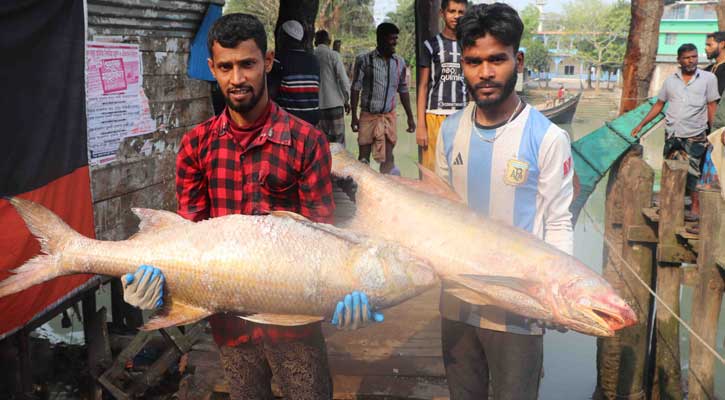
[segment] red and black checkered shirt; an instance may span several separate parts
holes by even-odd
[[[244,150],[236,143],[230,131],[231,122],[226,111],[195,127],[182,138],[176,164],[176,185],[179,214],[185,218],[195,221],[232,214],[264,214],[274,210],[292,211],[318,222],[332,223],[334,206],[330,176],[331,160],[328,142],[324,134],[311,125],[287,113],[273,102],[270,114],[257,137]],[[294,339],[307,336],[317,328],[311,325],[289,328],[248,323],[233,315],[220,314],[210,317],[213,336],[219,345],[235,346],[249,341]]]

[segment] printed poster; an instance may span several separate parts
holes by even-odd
[[[151,118],[148,101],[143,89],[140,52],[138,45],[117,43],[90,42],[86,43],[86,104],[88,140],[89,164],[94,165],[104,164],[115,160],[117,151],[124,138],[152,132],[156,130],[156,122]]]

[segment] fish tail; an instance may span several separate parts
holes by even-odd
[[[69,226],[59,217],[51,211],[44,207],[34,202],[16,197],[10,197],[6,200],[10,202],[24,221],[29,230],[38,240],[41,246],[42,252],[46,254],[54,254],[59,251],[64,243],[69,237],[81,236]]]
[[[13,275],[0,282],[0,297],[15,293],[35,285],[52,279],[60,275],[64,274],[60,267],[58,256],[68,239],[82,236],[69,226],[58,216],[46,208],[33,202],[16,197],[7,197],[6,199],[16,210],[21,217],[32,234],[37,237],[41,247],[42,254],[30,259],[23,265],[11,271]]]
[[[29,260],[22,266],[11,271],[14,274],[4,280],[0,281],[0,298],[12,294],[19,292],[33,286],[48,281],[62,274],[58,264],[56,257],[48,255],[39,255]]]

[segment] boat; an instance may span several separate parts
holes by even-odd
[[[581,89],[577,94],[566,98],[564,102],[550,106],[550,104],[544,103],[534,106],[551,121],[556,124],[570,124],[572,121],[575,114],[580,99],[582,95]]]
[[[578,182],[579,190],[570,207],[575,223],[581,210],[598,183],[607,173],[611,166],[615,164],[632,146],[638,143],[641,137],[656,126],[663,118],[667,106],[650,122],[641,129],[637,137],[632,137],[630,133],[645,117],[658,99],[654,97],[648,99],[636,108],[620,116],[573,142],[571,146],[575,172]]]

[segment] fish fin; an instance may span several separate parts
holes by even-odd
[[[527,317],[545,320],[549,320],[553,318],[553,313],[537,300],[532,294],[538,290],[537,285],[529,281],[519,278],[500,276],[465,274],[460,275],[448,276],[445,279],[463,286],[485,297],[488,301],[488,305],[495,306],[507,311]]]
[[[444,292],[457,298],[467,303],[481,306],[490,305],[491,303],[491,299],[484,295],[466,288],[449,288],[444,290]]]
[[[307,218],[300,214],[289,211],[280,210],[276,210],[274,211],[270,211],[270,213],[269,214],[274,216],[281,217],[287,217],[302,222],[312,222]]]
[[[144,331],[154,330],[173,326],[190,324],[196,322],[213,314],[212,311],[180,302],[172,300],[169,306],[163,308],[158,312],[144,325],[140,329]]]
[[[453,202],[463,204],[465,204],[460,197],[443,179],[439,177],[432,171],[418,164],[418,167],[421,173],[422,179],[420,180],[397,176],[386,176],[394,181],[417,191],[423,192],[434,196],[444,198]]]
[[[59,251],[59,247],[65,238],[69,236],[82,236],[65,223],[61,218],[51,211],[41,205],[29,200],[22,199],[18,197],[10,197],[8,200],[18,213],[25,223],[30,232],[37,237],[40,243],[42,252],[49,254],[53,254]]]
[[[0,298],[12,294],[19,292],[33,286],[50,280],[62,274],[55,257],[48,255],[39,255],[29,260],[20,267],[10,271],[14,274],[0,282]]]
[[[274,216],[291,218],[313,229],[319,230],[355,244],[359,244],[364,242],[364,239],[362,235],[327,224],[314,222],[301,215],[292,212],[284,211],[271,211],[270,214]]]
[[[301,315],[289,315],[265,313],[258,313],[244,316],[238,316],[241,318],[248,321],[260,324],[265,324],[285,326],[293,326],[306,325],[324,320],[324,318],[319,316]]]
[[[140,219],[139,226],[139,231],[130,238],[129,239],[136,238],[150,232],[155,231],[175,225],[192,223],[179,215],[170,211],[141,208],[132,208],[132,212]]]

